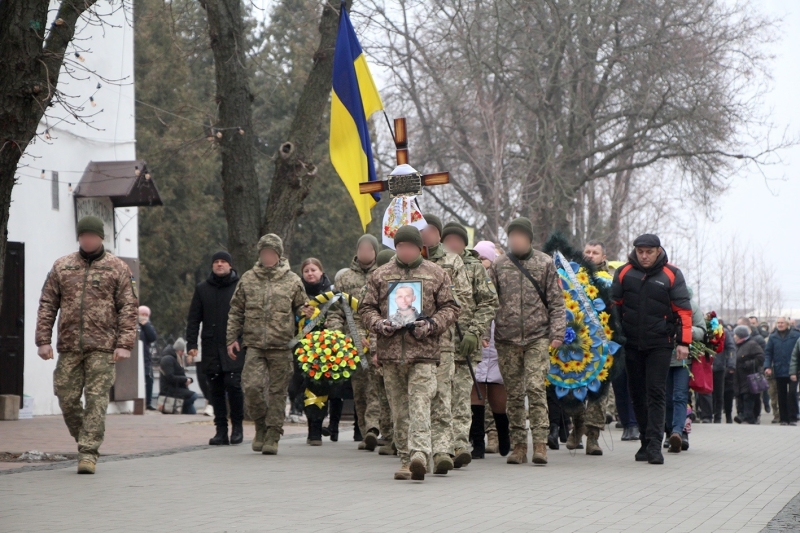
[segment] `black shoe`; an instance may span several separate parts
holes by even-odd
[[[610,414],[606,413],[605,417],[605,421],[606,425],[608,425],[614,422],[614,417]]]
[[[630,427],[630,439],[631,441],[640,440],[641,437],[638,425],[635,425]]]
[[[354,435],[353,440],[356,442],[360,442],[364,440],[361,432],[357,425],[356,427],[355,425],[354,431]]]
[[[643,462],[648,460],[648,452],[647,452],[649,441],[641,440],[641,445],[639,449],[635,455],[635,460],[639,462]]]
[[[485,456],[485,405],[471,405],[471,423],[469,431],[469,437],[472,447],[471,455],[473,459],[483,459]]]
[[[681,436],[682,441],[681,444],[681,450],[686,452],[689,448],[689,437],[687,433],[683,432]]]
[[[550,449],[555,450],[559,450],[558,434],[559,430],[559,426],[556,424],[550,424],[550,432],[547,438],[547,444]]]
[[[625,427],[623,430],[621,441],[628,441],[632,440],[630,436],[630,428]]]
[[[726,424],[731,424],[733,421],[731,416],[730,415],[726,415]]]
[[[652,442],[646,447],[647,461],[650,464],[664,464],[664,458],[660,446],[656,445]]]
[[[662,446],[664,449],[668,449],[670,446],[670,444],[669,439],[665,439]]]
[[[615,425],[615,428],[618,429],[623,429],[623,426],[621,422],[617,422]]]
[[[734,421],[738,424],[741,424],[743,421],[738,415],[734,417]]]
[[[151,405],[147,405],[146,408],[146,410],[151,411],[156,411],[157,409]]]
[[[715,418],[713,421],[714,424],[720,424],[722,422],[721,418]]]
[[[344,400],[336,398],[329,401],[329,425],[325,428],[322,429],[322,435],[329,437],[332,442],[337,442],[339,433],[339,424],[343,408]]]
[[[232,429],[230,437],[230,444],[235,445],[243,443],[243,428],[241,422],[232,422]]]
[[[506,413],[493,413],[498,436],[499,451],[500,455],[504,457],[507,456],[511,449],[510,433],[509,426],[509,420]]]
[[[227,432],[227,426],[221,426],[217,427],[215,436],[209,440],[209,445],[229,445],[230,443]]]

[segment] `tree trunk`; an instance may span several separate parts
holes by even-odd
[[[96,0],[65,0],[61,2],[54,22],[50,28],[46,29],[49,0],[2,0],[0,4],[0,107],[0,302],[2,302],[3,272],[7,242],[7,231],[14,178],[21,157],[36,134],[39,123],[54,97],[67,45],[74,37],[76,24],[81,14],[94,4]]]
[[[263,233],[275,233],[281,237],[288,253],[291,247],[293,232],[297,218],[303,211],[303,201],[307,197],[316,173],[316,164],[312,162],[313,152],[317,144],[329,98],[332,85],[332,67],[340,13],[327,1],[323,8],[319,26],[320,42],[314,57],[314,64],[305,83],[289,133],[279,149],[262,228]],[[348,0],[347,10],[352,3]]]
[[[250,90],[245,54],[247,45],[243,2],[239,0],[205,0],[204,5],[207,13],[210,43],[214,58],[217,91],[218,121],[209,133],[221,148],[223,203],[228,229],[228,247],[235,264],[244,269],[255,261],[261,215],[254,155],[254,133],[252,123],[252,106],[253,96]]]

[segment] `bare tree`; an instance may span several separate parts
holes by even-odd
[[[745,4],[732,5],[716,0],[549,0],[537,3],[508,0],[372,1],[371,21],[377,36],[370,50],[392,74],[390,103],[412,117],[410,128],[418,124],[423,136],[414,153],[420,164],[451,169],[453,188],[432,193],[444,211],[478,227],[480,235],[498,240],[501,227],[512,215],[530,215],[542,240],[553,229],[571,232],[577,224],[597,228],[619,241],[620,213],[629,199],[630,181],[638,170],[663,162],[675,178],[669,182],[700,205],[708,204],[726,187],[733,172],[746,163],[771,163],[770,124],[758,111],[768,57],[762,45],[772,39],[774,24]],[[589,182],[611,180],[611,210],[595,201]],[[584,201],[589,214],[582,220],[576,220],[576,201]]]

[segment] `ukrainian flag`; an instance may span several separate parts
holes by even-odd
[[[331,162],[350,193],[360,217],[364,232],[371,219],[370,210],[380,198],[379,194],[363,195],[359,193],[359,183],[365,181],[373,181],[377,179],[374,166],[367,118],[377,111],[383,109],[382,101],[371,75],[364,55],[345,8],[342,2],[337,39],[335,47],[332,82],[332,94],[330,130],[330,152]]]

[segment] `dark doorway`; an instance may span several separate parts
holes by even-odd
[[[0,309],[0,394],[9,394],[18,395],[22,401],[23,392],[24,362],[24,243],[14,242],[8,242],[5,260],[2,305]]]

